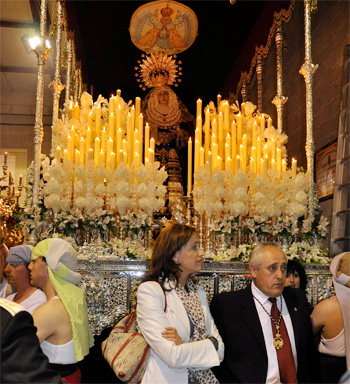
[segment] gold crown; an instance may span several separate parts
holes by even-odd
[[[169,6],[168,4],[166,8],[162,8],[161,11],[160,11],[163,17],[170,17],[173,13],[174,12],[173,9],[169,8]]]
[[[140,67],[135,67],[137,80],[140,84],[139,87],[146,91],[146,87],[151,88],[166,85],[173,85],[177,86],[176,82],[181,82],[180,76],[182,75],[182,68],[177,66],[176,59],[176,55],[171,56],[164,53],[154,54],[152,53],[148,55],[141,55],[145,58],[141,61],[138,61]],[[177,64],[181,64],[180,60]]]

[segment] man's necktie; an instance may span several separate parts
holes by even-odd
[[[277,354],[280,373],[280,379],[282,383],[292,384],[296,383],[296,371],[290,341],[286,327],[282,316],[281,316],[276,304],[276,298],[268,298],[272,303],[271,316],[275,321],[271,319],[274,341],[274,345],[275,345]],[[276,340],[278,345],[276,347],[275,342]],[[280,342],[282,338],[283,343]],[[282,344],[282,347],[279,346]]]

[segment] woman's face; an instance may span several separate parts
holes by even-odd
[[[168,105],[169,99],[169,94],[168,92],[164,90],[164,91],[159,92],[158,96],[158,100],[160,105]]]
[[[288,273],[286,279],[284,287],[290,286],[294,288],[300,288],[300,277],[297,271],[293,271],[295,272]]]
[[[198,234],[194,233],[188,242],[181,250],[177,251],[173,259],[178,264],[182,271],[180,277],[180,282],[184,285],[189,275],[193,275],[197,273],[202,270],[203,256],[203,250],[199,249]]]

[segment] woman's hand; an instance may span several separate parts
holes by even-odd
[[[183,343],[182,340],[182,339],[178,334],[176,328],[171,327],[167,327],[164,329],[166,330],[161,333],[163,338],[168,339],[166,340],[172,341],[176,343],[176,345],[179,345]]]

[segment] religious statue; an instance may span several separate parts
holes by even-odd
[[[187,143],[189,139],[194,133],[194,119],[187,109],[175,93],[169,86],[164,85],[155,88],[145,97],[142,107],[142,111],[145,117],[146,121],[150,126],[150,136],[154,138],[155,142],[155,157],[165,168],[168,173],[168,186],[169,192],[173,192],[177,194],[183,194],[182,185],[186,179],[187,151]]]

